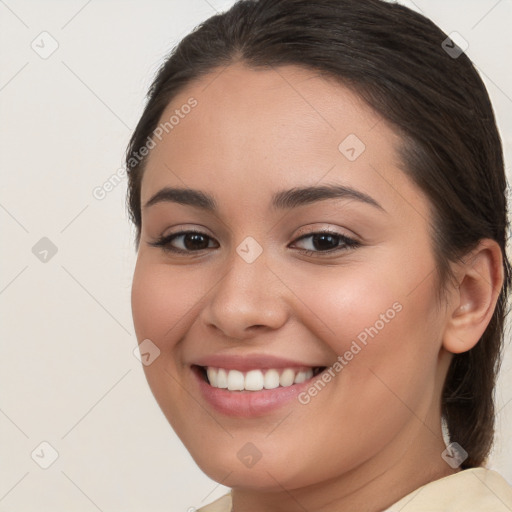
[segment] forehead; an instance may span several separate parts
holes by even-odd
[[[208,190],[227,201],[239,201],[251,198],[263,204],[274,190],[301,185],[321,184],[323,180],[350,185],[370,194],[380,196],[382,202],[403,203],[403,194],[415,196],[414,200],[423,201],[422,196],[401,170],[397,149],[401,141],[395,131],[354,92],[333,79],[328,79],[313,71],[293,66],[252,69],[240,63],[215,70],[189,85],[169,104],[160,120],[160,126],[167,125],[149,156],[142,185],[142,204],[160,188],[170,185]]]

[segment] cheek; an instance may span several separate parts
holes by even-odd
[[[200,290],[194,295],[193,290],[197,288],[193,279],[189,280],[175,272],[169,272],[169,268],[165,265],[152,264],[139,257],[135,270],[132,285],[131,299],[133,320],[138,341],[148,338],[156,344],[162,352],[168,351],[174,343],[186,331],[187,315],[193,306],[201,297]]]
[[[397,322],[402,314],[404,298],[402,291],[403,286],[395,279],[390,278],[388,272],[376,267],[369,269],[367,265],[360,265],[360,270],[355,266],[324,269],[312,276],[296,275],[293,279],[293,291],[307,307],[301,321],[339,355],[350,349],[351,341],[359,341],[362,346],[370,339],[390,331],[390,325]]]
[[[139,253],[132,283],[131,300],[133,321],[138,342],[148,339],[157,346],[161,353],[151,363],[142,367],[154,397],[173,428],[179,428],[180,411],[186,410],[186,398],[177,382],[179,371],[174,354],[180,350],[179,340],[183,337],[189,327],[187,321],[187,315],[191,310],[191,303],[190,290],[195,288],[183,277],[179,277],[176,272],[169,272],[169,266],[154,263]]]
[[[323,468],[327,477],[330,472],[339,470],[339,465],[350,467],[386,446],[405,425],[412,421],[412,428],[421,428],[416,418],[425,418],[431,405],[435,385],[440,326],[435,293],[431,280],[427,280],[412,293],[410,284],[388,276],[375,269],[375,275],[368,271],[357,276],[340,273],[338,278],[316,278],[314,288],[301,279],[294,290],[307,306],[310,313],[300,319],[314,332],[338,355],[338,363],[331,366],[334,376],[324,388],[320,385],[318,393],[310,388],[309,402],[300,413],[302,425],[315,424],[315,437],[307,436],[304,428],[304,446],[309,446],[312,452],[327,461]],[[323,417],[322,425],[318,425],[314,418]],[[338,457],[332,457],[332,452],[338,452]]]
[[[301,320],[339,355],[350,349],[352,342],[357,341],[363,348],[378,344],[387,351],[388,358],[401,357],[408,353],[413,357],[419,352],[434,354],[440,347],[434,345],[438,342],[441,315],[437,304],[433,273],[435,262],[429,253],[428,240],[421,239],[421,244],[424,248],[425,257],[421,260],[408,257],[412,250],[407,247],[396,247],[389,250],[378,251],[378,256],[372,254],[371,261],[348,261],[347,266],[325,267],[309,275],[297,273],[288,280],[294,283],[293,292],[306,304],[309,314],[305,313]],[[428,346],[424,340],[430,340]]]
[[[374,407],[360,408],[361,403],[374,404],[377,408],[392,401],[400,409],[400,399],[413,407],[424,408],[429,389],[433,390],[442,335],[442,317],[438,308],[432,275],[426,279],[431,270],[430,260],[423,265],[396,257],[393,261],[393,268],[384,268],[383,264],[366,265],[360,273],[355,268],[334,270],[317,274],[314,279],[296,278],[294,291],[307,307],[300,320],[337,355],[339,364],[334,369],[336,376],[336,391],[345,405],[353,401],[358,414],[363,414],[365,410],[373,416]]]

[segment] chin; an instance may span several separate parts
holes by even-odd
[[[289,458],[278,451],[273,453],[274,457],[267,457],[263,456],[250,468],[239,460],[235,450],[231,453],[227,450],[221,454],[201,452],[192,454],[194,460],[200,469],[211,479],[227,487],[251,490],[262,492],[283,492],[283,487],[289,490],[307,486],[315,483],[311,468],[302,468],[289,462]],[[319,480],[323,477],[319,475]]]
[[[289,488],[290,475],[282,474],[279,468],[269,467],[263,465],[258,469],[254,468],[243,468],[229,469],[229,466],[224,467],[222,472],[219,467],[211,468],[211,471],[206,471],[201,467],[204,473],[212,479],[221,484],[228,487],[252,490],[260,492],[273,492],[282,491],[283,487]]]

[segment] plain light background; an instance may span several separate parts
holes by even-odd
[[[135,258],[132,230],[125,209],[126,178],[100,201],[92,193],[121,168],[127,141],[141,113],[147,88],[167,52],[198,23],[235,2],[210,0],[132,1],[94,0],[46,1],[0,0],[0,167],[1,171],[0,218],[2,229],[0,287],[1,342],[0,361],[0,512],[111,511],[137,512],[192,511],[227,491],[199,470],[163,416],[148,388],[140,362],[132,355],[136,345],[130,310],[130,287]],[[493,101],[505,148],[508,172],[512,155],[512,93],[511,54],[512,1],[508,0],[417,0],[402,2],[432,18],[446,33],[459,32],[469,43],[468,53],[480,70]],[[497,443],[490,465],[512,483],[512,349],[509,343],[498,389]],[[54,449],[59,456],[47,470],[39,466],[50,463]],[[46,262],[39,260],[43,249],[49,250]]]

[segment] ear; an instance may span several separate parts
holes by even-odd
[[[483,239],[475,249],[465,256],[462,262],[456,264],[455,274],[457,278],[457,286],[451,298],[449,311],[451,312],[448,318],[443,338],[443,348],[452,353],[461,353],[469,350],[477,344],[491,320],[504,280],[503,257],[500,247],[496,241],[489,239]]]

